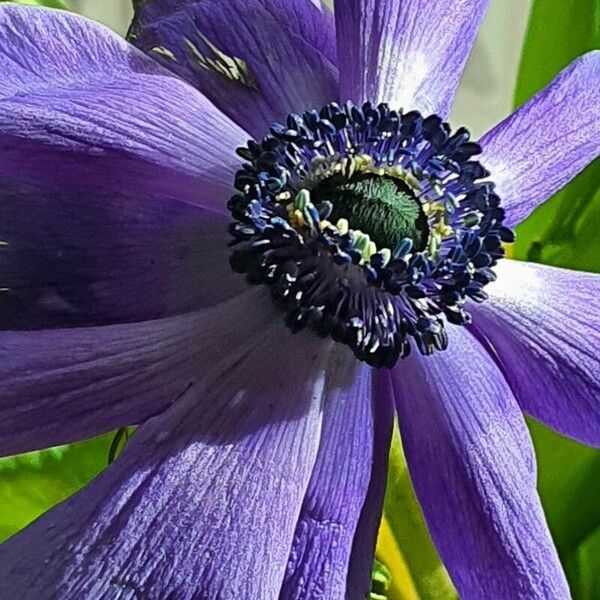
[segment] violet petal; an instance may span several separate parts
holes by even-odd
[[[239,164],[233,149],[247,137],[205,98],[99,24],[68,13],[1,4],[0,9],[0,63],[4,76],[0,102],[0,271],[0,287],[8,289],[0,294],[1,328],[30,328],[109,323],[160,317],[208,305],[230,297],[242,289],[241,279],[231,274],[228,264],[226,201],[231,194],[235,170]]]
[[[414,353],[396,367],[392,374],[402,440],[411,477],[433,539],[462,599],[527,600],[545,600],[549,598],[570,599],[568,587],[547,526],[536,489],[535,459],[531,442],[521,411],[500,371],[478,342],[467,331],[454,327],[449,329],[449,350],[427,357]]]
[[[247,286],[243,278],[231,271],[226,217],[164,196],[156,197],[107,190],[73,182],[65,187],[9,181],[8,176],[0,179],[0,239],[5,243],[0,248],[0,294],[0,329],[42,329],[130,322],[174,315],[212,305],[242,292]],[[72,167],[76,170],[80,164],[76,159]]]
[[[359,361],[343,346],[338,346],[327,369],[328,373],[323,402],[324,410],[322,435],[316,462],[305,497],[297,526],[285,580],[279,596],[281,600],[313,598],[344,598],[346,593],[346,580],[355,531],[367,493],[373,461],[374,425],[371,379],[372,369]]]
[[[202,92],[231,118],[258,139],[264,136],[275,121],[284,121],[290,112],[300,112],[321,106],[338,98],[337,71],[328,59],[299,35],[286,27],[266,8],[264,0],[204,0],[203,2],[187,3],[185,7],[138,29],[134,27],[130,33],[130,39],[140,48]]]
[[[513,227],[522,221],[536,208],[567,183],[590,162],[600,154],[600,51],[594,51],[580,57],[563,70],[547,87],[485,135],[480,142],[483,148],[482,162],[491,173],[506,212],[505,226]]]
[[[491,294],[488,302],[472,306],[473,326],[493,355],[500,363],[522,409],[559,432],[592,446],[600,447],[600,285],[600,275],[504,259],[494,268],[499,278],[485,289]]]
[[[0,331],[0,455],[12,454],[83,439],[129,424],[137,424],[162,411],[211,368],[215,356],[226,358],[240,345],[240,341],[258,336],[267,325],[280,319],[267,295],[255,288],[229,302],[204,311],[160,320],[118,325],[45,331]]]
[[[419,110],[426,115],[436,113],[443,117],[448,116],[457,86],[489,0],[343,0],[337,0],[335,7],[337,30],[341,96],[342,101],[350,99],[360,104],[366,100],[389,103],[393,109]]]
[[[256,0],[258,5],[262,7],[278,21],[279,26],[302,38],[317,49],[329,60],[335,64],[336,60],[335,31],[335,26],[332,12],[318,2],[312,2],[308,0]],[[134,0],[135,16],[131,27],[130,36],[135,38],[146,28],[168,18],[176,12],[189,9],[203,0]]]
[[[19,168],[19,159],[32,145],[21,148],[20,144],[35,143],[35,148],[56,150],[113,159],[112,166],[118,168],[117,158],[132,159],[159,169],[163,192],[171,191],[176,199],[194,203],[227,214],[226,202],[231,193],[231,182],[240,163],[234,149],[246,142],[248,135],[216,109],[206,98],[100,24],[66,12],[3,4],[0,8],[0,65],[3,75],[3,85],[0,94],[0,140],[4,169],[0,169],[1,176],[11,175],[10,167]],[[41,163],[33,172],[23,166],[14,178],[25,182],[28,173],[36,183],[42,177],[57,183],[70,176],[56,157],[49,167]],[[117,175],[119,184],[126,183],[129,190],[139,178],[129,178],[121,173]],[[106,168],[97,185],[110,185]],[[124,161],[121,170],[130,167],[132,162]],[[63,173],[52,173],[55,168]]]
[[[328,344],[312,336],[281,337],[286,328],[279,321],[261,338],[237,352],[236,364],[214,364],[211,376],[189,389],[173,408],[143,425],[130,441],[122,456],[85,489],[50,511],[0,547],[0,579],[4,596],[101,598],[122,595],[140,596],[151,600],[213,598],[276,598],[282,583],[298,515],[315,460],[320,437],[322,389]]]
[[[394,418],[393,396],[387,371],[375,372],[373,384],[374,438],[373,465],[367,495],[356,530],[348,572],[346,600],[363,600],[371,590],[371,577],[376,544],[383,509],[384,497],[388,471],[388,462]]]

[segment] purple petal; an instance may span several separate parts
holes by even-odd
[[[322,386],[328,345],[311,335],[293,337],[280,321],[261,339],[256,338],[235,353],[235,360],[213,362],[211,376],[193,386],[168,412],[142,426],[119,459],[93,483],[4,544],[0,550],[0,578],[6,596],[99,598],[134,595],[152,600],[175,598],[182,600],[202,598],[276,598],[283,579],[297,519],[316,456],[320,435]]]
[[[489,0],[439,0],[435,1],[373,0],[337,0],[336,5],[336,22],[339,56],[341,100],[351,99],[359,103],[368,100],[390,103],[393,108],[402,108],[407,111],[416,109],[426,114],[436,113],[444,117],[448,115],[457,86]]]
[[[214,107],[207,99],[101,25],[66,12],[4,5],[0,9],[0,57],[3,79],[0,107],[0,137],[3,148],[12,149],[11,135],[20,140],[34,141],[53,148],[96,156],[128,157],[166,169],[180,190],[176,177],[186,177],[193,186],[183,198],[226,213],[225,201],[231,192],[231,183],[239,162],[233,150],[246,141],[247,135]]]
[[[0,238],[5,243],[0,248],[0,300],[0,329],[44,329],[57,327],[95,325],[161,318],[211,305],[240,293],[247,287],[242,277],[233,273],[230,267],[226,217],[167,197],[104,190],[94,185],[95,167],[88,183],[71,181],[67,185],[33,184],[10,180],[8,174],[0,180]],[[58,170],[65,166],[79,177],[86,177],[88,163],[83,159],[56,165]],[[60,161],[60,156],[52,152],[51,160]],[[32,161],[41,155],[31,155]]]
[[[82,439],[129,424],[140,423],[169,406],[187,387],[205,374],[216,357],[222,360],[240,346],[240,341],[258,336],[266,325],[280,319],[268,297],[259,290],[251,290],[242,296],[205,311],[161,320],[110,326],[22,332],[8,331],[0,333],[0,455],[12,454]]]
[[[478,342],[466,331],[454,327],[449,330],[450,348],[429,358],[415,353],[396,367],[392,375],[402,440],[412,480],[434,541],[462,599],[527,600],[568,599],[570,594],[546,524],[536,489],[535,459],[526,426],[520,410],[500,372]]]
[[[207,99],[101,25],[66,12],[3,4],[0,8],[0,68],[3,74],[3,83],[0,95],[0,145],[2,151],[1,176],[22,157],[23,151],[37,148],[48,155],[50,149],[112,159],[113,175],[130,188],[140,181],[122,173],[137,161],[141,163],[136,172],[151,171],[151,167],[159,169],[165,193],[170,190],[176,199],[194,203],[225,213],[234,175],[240,161],[233,151],[245,142],[248,135],[220,113]],[[77,177],[64,172],[53,175],[50,167],[39,163],[30,175],[36,181],[42,178]],[[97,186],[115,189],[108,170],[104,169],[94,181]],[[56,167],[59,162],[56,158],[50,166]]]
[[[484,150],[482,162],[491,173],[506,212],[506,226],[513,227],[522,221],[537,207],[568,182],[589,163],[600,154],[600,50],[583,55],[566,68],[544,89],[523,106],[484,136],[481,141]]]
[[[291,34],[299,36],[322,53],[328,60],[335,64],[336,56],[335,26],[332,12],[321,6],[319,2],[312,2],[308,0],[256,0],[257,4],[263,8],[277,20],[280,27],[288,30]],[[167,18],[177,11],[186,10],[202,0],[134,0],[135,14],[130,34],[133,38],[145,28]]]
[[[360,362],[343,347],[338,347],[328,368],[328,379],[325,390],[323,428],[317,459],[303,504],[296,530],[286,577],[279,596],[280,600],[314,598],[344,598],[346,591],[346,580],[354,536],[369,485],[373,460],[373,403],[371,385],[371,368]]]
[[[499,279],[488,286],[490,300],[472,308],[474,328],[499,361],[523,410],[560,432],[592,446],[600,447],[600,281],[600,275],[573,271],[528,263],[504,260],[495,269]]]
[[[201,91],[232,119],[257,138],[263,138],[273,121],[283,121],[290,112],[301,112],[314,107],[318,107],[338,98],[337,72],[330,61],[302,37],[281,24],[274,14],[265,8],[267,0],[205,0],[192,3],[146,26],[134,27],[130,36],[136,45]]]
[[[103,27],[71,14],[2,4],[0,8],[0,65],[4,76],[0,102],[0,241],[0,287],[9,290],[0,294],[1,328],[30,328],[109,323],[162,317],[218,302],[241,291],[241,280],[231,273],[228,265],[226,203],[238,163],[233,148],[248,136],[213,107],[210,102]]]
[[[381,520],[388,469],[388,461],[394,418],[393,398],[388,374],[384,376],[375,376],[373,383],[374,419],[374,440],[373,463],[367,496],[361,513],[354,540],[348,572],[346,600],[363,600],[370,593],[372,568],[378,532]]]

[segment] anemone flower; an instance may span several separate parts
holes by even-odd
[[[464,128],[451,130],[445,119],[487,1],[338,0],[334,14],[307,0],[140,0],[127,43],[99,25],[68,13],[3,5],[0,10],[1,270],[0,451],[6,454],[66,443],[132,424],[141,425],[121,456],[91,484],[5,543],[0,550],[0,598],[282,599],[365,597],[381,509],[392,420],[396,410],[411,476],[433,539],[462,598],[566,599],[570,595],[536,493],[535,462],[523,412],[584,443],[600,446],[600,279],[593,275],[501,259],[514,226],[597,156],[600,137],[600,53],[587,54],[570,65],[543,91],[475,143]]]

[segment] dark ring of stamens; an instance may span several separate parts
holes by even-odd
[[[492,268],[504,254],[502,242],[514,242],[514,233],[503,225],[504,213],[492,183],[482,180],[490,174],[474,157],[482,151],[463,127],[452,133],[450,127],[437,116],[424,117],[415,111],[404,114],[391,110],[386,104],[374,105],[368,102],[361,107],[331,103],[320,110],[289,116],[285,125],[273,125],[271,133],[259,143],[251,141],[237,152],[246,162],[236,176],[235,185],[239,193],[233,196],[228,205],[234,219],[229,231],[233,234],[231,264],[236,272],[245,273],[250,284],[270,284],[275,301],[285,310],[287,323],[294,331],[311,324],[318,332],[350,346],[358,358],[374,366],[390,366],[409,353],[411,338],[425,355],[447,348],[445,321],[460,325],[469,324],[470,317],[464,308],[467,298],[481,303],[487,296],[483,288],[496,278]],[[393,248],[377,248],[373,238],[387,243],[389,232],[351,230],[341,219],[337,225],[328,221],[335,207],[322,190],[328,177],[342,177],[347,181],[378,176],[391,177],[421,204],[417,235],[426,235],[427,243],[416,245],[410,237],[399,238]],[[427,215],[426,225],[421,212]]]

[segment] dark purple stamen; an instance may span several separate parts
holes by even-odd
[[[445,321],[463,326],[471,321],[463,306],[467,297],[479,303],[488,297],[483,288],[495,278],[492,268],[504,254],[502,242],[513,242],[514,233],[502,225],[504,214],[492,183],[481,180],[490,174],[474,157],[482,151],[463,127],[452,133],[449,126],[437,116],[424,117],[416,111],[402,114],[383,104],[366,103],[361,107],[331,103],[320,110],[289,116],[285,125],[273,125],[271,133],[259,143],[252,141],[237,151],[247,162],[237,174],[235,184],[239,192],[228,202],[234,220],[230,229],[234,237],[231,265],[236,272],[246,273],[249,282],[270,284],[275,301],[285,310],[287,323],[294,331],[311,324],[318,332],[350,346],[358,358],[372,365],[389,367],[410,352],[410,338],[425,355],[447,348]],[[375,248],[362,221],[361,230],[352,230],[351,209],[349,231],[326,221],[334,209],[329,196],[321,198],[324,178],[332,170],[347,183],[382,176],[388,179],[402,177],[401,190],[405,201],[410,187],[412,197],[428,214],[428,226],[418,229],[397,228],[398,236],[393,248]],[[425,248],[413,242],[415,233],[426,231],[429,238]],[[355,168],[366,170],[357,178]]]

